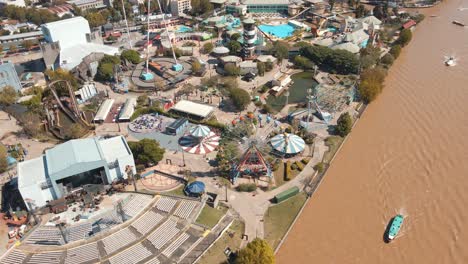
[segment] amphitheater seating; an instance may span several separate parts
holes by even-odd
[[[181,235],[166,248],[166,249],[161,253],[167,257],[170,257],[175,251],[176,250],[190,237],[190,235],[186,233],[184,233]]]
[[[146,258],[151,256],[152,254],[151,252],[140,243],[139,243],[134,246],[133,246],[126,250],[110,258],[109,261],[112,264],[136,264]]]
[[[98,217],[94,218],[97,219],[101,219],[98,221],[94,223],[97,224],[101,230],[103,230],[111,228],[122,223],[122,218],[115,210],[111,210],[102,214]]]
[[[22,251],[17,250],[13,250],[3,259],[2,259],[0,263],[5,264],[15,264],[22,263],[26,256]]]
[[[153,245],[158,250],[164,247],[164,245],[174,237],[180,230],[176,227],[177,221],[173,219],[168,219],[167,221],[160,226],[150,235],[147,238]]]
[[[90,222],[85,222],[85,223],[72,226],[67,228],[67,238],[68,242],[77,241],[86,238],[92,230],[92,226]]]
[[[88,262],[92,261],[95,262],[99,259],[99,254],[96,241],[92,243],[83,245],[83,246],[76,247],[68,250],[66,255],[65,264],[76,264]]]
[[[159,224],[164,218],[164,216],[155,212],[151,210],[147,212],[132,224],[132,225],[137,231],[143,235],[146,235],[151,229]]]
[[[28,264],[45,264],[43,263],[52,264],[58,264],[60,263],[60,259],[63,253],[63,251],[58,251],[54,252],[48,252],[35,254],[31,257],[27,263]]]
[[[64,244],[64,242],[62,234],[58,227],[54,227],[44,226],[40,226],[33,231],[26,240],[25,242],[26,244],[43,245],[60,245]]]
[[[180,205],[176,210],[174,214],[175,215],[183,219],[187,219],[190,215],[196,206],[197,206],[198,202],[194,201],[182,201]]]
[[[156,208],[159,210],[165,212],[170,212],[176,204],[177,202],[177,200],[167,197],[162,197],[157,201]]]
[[[139,213],[150,203],[153,198],[153,197],[149,195],[139,194],[132,194],[128,199],[122,203],[122,208],[125,214],[130,217],[133,217]]]
[[[107,254],[111,254],[128,245],[135,241],[138,238],[128,229],[130,228],[125,228],[103,239],[102,240],[105,250]]]

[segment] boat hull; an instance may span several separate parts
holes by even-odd
[[[394,217],[391,223],[390,228],[388,232],[387,237],[388,241],[391,241],[395,239],[395,238],[398,234],[402,226],[404,218],[402,215],[398,215]]]

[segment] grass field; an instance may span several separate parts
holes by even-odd
[[[201,224],[210,228],[214,227],[221,218],[226,212],[227,208],[223,207],[219,207],[219,209],[216,209],[211,207],[207,205],[205,205],[196,221],[196,223],[197,223]]]
[[[284,180],[285,166],[284,164],[281,164],[276,171],[273,172],[274,177],[275,179],[276,187],[278,187],[284,184],[286,181]],[[291,170],[291,179],[295,178],[300,172],[299,170]]]
[[[334,155],[340,146],[343,142],[344,138],[343,138],[339,136],[329,136],[329,137],[325,139],[325,145],[329,147],[329,150],[325,152],[323,159],[323,162],[329,164]]]
[[[287,231],[296,216],[306,200],[306,194],[302,192],[293,197],[279,204],[270,207],[265,214],[264,219],[264,228],[265,238],[270,245],[275,249]]]
[[[181,196],[185,196],[184,192],[183,191],[185,187],[184,185],[181,186],[173,190],[166,192],[163,193],[166,194]]]
[[[222,236],[203,256],[198,263],[212,263],[214,264],[227,263],[227,258],[225,254],[224,255],[224,251],[228,246],[232,251],[236,251],[240,249],[241,242],[242,242],[241,238],[245,227],[244,223],[238,220],[235,220],[230,227]]]

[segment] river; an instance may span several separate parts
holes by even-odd
[[[415,30],[412,41],[404,50],[389,72],[384,90],[377,100],[370,105],[354,129],[330,168],[322,184],[309,202],[277,255],[277,263],[468,263],[468,230],[466,226],[468,222],[468,103],[468,29],[451,24],[452,19],[468,22],[468,10],[459,12],[458,7],[468,7],[468,0],[460,1],[447,1],[436,7],[423,11],[427,17]],[[405,214],[405,223],[398,238],[390,244],[383,243],[383,234],[390,219],[397,213]],[[455,54],[459,59],[457,67],[446,67],[443,63],[444,55]]]

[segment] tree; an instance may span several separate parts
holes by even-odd
[[[393,55],[389,53],[388,53],[382,57],[381,62],[383,64],[389,66],[393,64],[394,60],[395,59]]]
[[[14,104],[16,101],[18,97],[18,94],[14,88],[10,86],[6,86],[2,88],[0,92],[0,104],[9,105]]]
[[[46,70],[45,74],[49,79],[50,81],[63,80],[68,81],[72,87],[76,90],[78,89],[78,81],[73,74],[66,70],[62,69],[58,69],[54,71],[50,70]]]
[[[3,52],[3,46],[0,45],[0,54],[4,53]]]
[[[309,47],[303,48],[300,50],[300,54],[305,57],[311,60],[315,64],[320,67],[322,67],[334,73],[343,74],[354,74],[358,72],[359,66],[359,59],[352,53],[348,51],[344,50],[334,50],[330,48],[321,46],[311,46]]]
[[[16,53],[17,51],[17,46],[13,44],[12,43],[9,47],[10,54],[11,53]]]
[[[383,84],[386,74],[385,70],[380,67],[374,67],[376,68],[367,69],[361,73],[361,80],[358,89],[361,99],[367,103],[369,103],[373,101],[383,89]]]
[[[114,69],[114,64],[110,63],[100,63],[97,70],[96,77],[94,77],[98,80],[103,81],[111,81],[113,78],[114,74],[113,67]]]
[[[121,54],[121,59],[127,60],[134,64],[138,64],[141,60],[140,56],[138,52],[134,50],[124,50]]]
[[[202,66],[200,62],[198,60],[194,60],[191,65],[192,67],[192,74],[197,74],[202,70]]]
[[[274,253],[272,249],[265,240],[257,238],[247,244],[247,246],[239,251],[235,261],[236,264],[271,264],[275,263]]]
[[[22,43],[22,47],[28,50],[30,50],[32,48],[33,44],[34,43],[30,40],[24,40]]]
[[[299,55],[294,58],[294,64],[298,67],[304,69],[302,70],[312,69],[314,65],[309,59],[303,56],[302,56]]]
[[[273,68],[274,66],[273,62],[272,62],[269,58],[265,64],[266,70],[266,72],[270,72]]]
[[[224,69],[226,73],[226,75],[231,76],[238,76],[240,73],[240,68],[234,64],[233,63],[229,63],[224,66]]]
[[[8,168],[7,156],[7,152],[6,148],[2,145],[0,145],[0,173],[1,173],[5,172]]]
[[[191,4],[192,8],[191,13],[195,15],[200,15],[208,13],[213,10],[213,6],[210,2],[209,0],[191,0]]]
[[[230,96],[233,102],[233,103],[239,111],[245,110],[248,105],[250,104],[251,100],[249,93],[243,89],[239,88],[233,88],[231,89],[230,90]]]
[[[395,59],[398,58],[401,52],[401,46],[399,45],[396,45],[392,46],[389,52]]]
[[[204,44],[202,50],[203,48],[203,53],[208,54],[212,52],[214,48],[214,45],[210,42],[208,42]]]
[[[137,142],[127,142],[133,154],[136,164],[142,164],[146,166],[150,166],[158,163],[163,157],[165,150],[161,148],[159,144],[156,140],[150,139],[143,139]]]
[[[375,6],[373,10],[373,14],[376,18],[381,19],[385,16],[384,15],[382,7],[380,5],[376,5],[378,6]]]
[[[238,54],[238,53],[241,49],[242,48],[241,44],[237,41],[232,40],[227,43],[227,47],[230,51],[231,56],[232,55],[234,55]]]
[[[86,14],[85,17],[88,21],[90,28],[93,28],[98,27],[103,25],[107,22],[105,18],[103,17],[101,13],[97,12],[90,12]]]
[[[350,133],[353,124],[352,119],[349,113],[347,112],[341,114],[337,121],[337,125],[336,128],[337,132],[340,136],[344,137]]]
[[[238,41],[239,40],[241,36],[240,33],[235,33],[231,35],[230,39],[236,41]]]
[[[333,10],[333,8],[335,4],[335,0],[329,0],[330,10],[331,13]]]
[[[359,4],[356,9],[355,12],[356,18],[360,18],[366,16],[367,12],[368,12],[364,5],[363,4]]]
[[[412,37],[412,33],[410,29],[403,29],[400,33],[400,35],[396,42],[398,44],[404,47],[405,46],[411,41]]]
[[[263,76],[265,72],[266,68],[266,66],[264,62],[259,62],[261,61],[257,62],[257,68],[259,76]]]
[[[287,43],[278,41],[274,43],[273,48],[273,52],[274,56],[278,59],[278,64],[281,64],[283,60],[284,59],[288,58],[289,54],[289,47]]]
[[[76,139],[81,137],[85,133],[85,129],[79,124],[77,123],[75,123],[70,126],[70,132],[69,137],[72,139]]]

